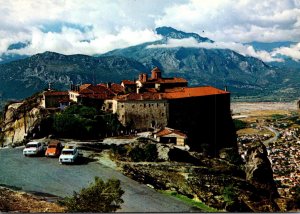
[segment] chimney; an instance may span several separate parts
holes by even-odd
[[[228,91],[227,86],[228,85],[225,85],[224,90],[224,91]]]
[[[142,82],[147,82],[148,77],[147,74],[143,73],[145,74],[142,74]]]
[[[143,74],[139,74],[139,79],[137,80],[142,81],[143,77]]]
[[[162,75],[161,76],[161,72],[158,67],[156,67],[151,71],[151,75],[152,79],[160,79]]]

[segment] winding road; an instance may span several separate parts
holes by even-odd
[[[57,158],[35,157],[31,157],[25,158],[22,154],[22,148],[18,148],[14,149],[0,149],[0,184],[22,188],[23,191],[32,192],[36,192],[52,194],[61,197],[71,195],[73,191],[77,191],[86,186],[93,181],[94,176],[98,176],[105,180],[111,178],[120,179],[122,188],[125,192],[123,196],[124,203],[119,211],[120,212],[200,212],[202,211],[175,198],[158,192],[125,176],[119,172],[105,166],[97,162],[92,162],[82,165],[60,165]]]
[[[269,130],[269,131],[273,132],[275,136],[263,142],[265,145],[266,146],[268,146],[270,142],[271,143],[275,142],[278,138],[279,136],[279,132],[273,128],[268,126],[264,126],[264,128]]]

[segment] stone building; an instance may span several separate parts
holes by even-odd
[[[125,90],[119,90],[120,93],[112,92],[109,88],[102,85],[102,89],[90,85],[83,85],[77,90],[70,92],[70,99],[75,98],[91,100],[96,97],[102,101],[101,106],[102,110],[118,114],[119,121],[126,127],[137,130],[162,129],[167,126],[181,131],[187,135],[188,143],[191,149],[198,150],[204,150],[216,152],[222,148],[236,146],[236,138],[234,125],[231,117],[230,106],[230,93],[210,86],[192,87],[188,87],[188,83],[185,79],[176,77],[170,78],[164,78],[158,68],[151,70],[151,78],[146,74],[140,74],[138,79],[135,83],[132,81],[122,81],[120,86]],[[122,89],[119,86],[115,88]]]
[[[120,122],[126,127],[141,130],[146,130],[150,128],[161,128],[167,126],[168,116],[168,104],[167,100],[161,98],[159,94],[147,93],[140,94],[133,93],[125,95],[118,96],[113,99],[109,100],[105,100],[103,110],[112,112],[117,114]]]
[[[162,92],[167,89],[170,89],[178,87],[187,87],[188,83],[184,78],[172,77],[174,78],[163,78],[162,75],[161,71],[156,67],[151,72],[151,78],[148,78],[148,75],[144,73],[139,75],[139,77],[137,81],[136,82],[137,93],[141,93],[150,90],[148,89],[152,89],[151,92]]]
[[[114,84],[112,88],[110,84],[100,84],[96,85],[88,84],[84,84],[80,86],[77,86],[71,85],[71,90],[69,90],[69,99],[77,103],[83,104],[88,106],[92,106],[97,108],[101,108],[103,104],[105,99],[110,99],[115,96],[119,93],[123,93],[122,86],[117,84]]]
[[[69,96],[68,92],[64,91],[56,91],[51,90],[47,91],[44,91],[43,94],[41,105],[44,108],[62,108],[62,109],[70,104]]]
[[[184,146],[186,145],[187,135],[183,133],[178,130],[173,129],[166,127],[162,129],[161,129],[157,132],[154,133],[154,139],[161,143],[172,143],[178,146]]]

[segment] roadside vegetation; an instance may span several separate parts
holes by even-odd
[[[53,134],[57,137],[65,138],[80,139],[97,139],[102,138],[116,134],[125,129],[118,120],[116,114],[106,113],[93,107],[89,107],[81,105],[72,105],[65,109],[64,111],[56,113],[53,115],[44,119],[41,123],[41,132],[45,135]]]
[[[125,201],[121,198],[124,192],[121,188],[120,181],[115,179],[110,179],[106,182],[99,178],[100,177],[95,177],[93,182],[88,187],[81,189],[79,193],[74,192],[72,197],[66,197],[58,202],[67,208],[68,213],[69,212],[114,212],[119,209],[121,204]]]
[[[184,195],[178,194],[177,192],[173,191],[159,191],[162,192],[164,194],[169,195],[173,197],[177,198],[182,201],[183,201],[188,204],[198,208],[200,209],[204,212],[222,212],[222,210],[219,210],[212,207],[208,206],[202,202],[201,201],[190,198]]]
[[[158,161],[158,154],[157,149],[155,144],[147,143],[148,144],[143,144],[137,145],[133,147],[126,145],[118,145],[120,146],[113,145],[111,150],[112,152],[111,156],[115,159],[119,160],[137,162],[141,162],[145,161],[150,162],[154,162]]]

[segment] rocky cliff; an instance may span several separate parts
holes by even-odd
[[[13,146],[21,144],[24,142],[27,137],[33,134],[32,132],[36,126],[40,123],[42,117],[46,114],[45,110],[40,107],[41,98],[41,94],[37,94],[24,100],[21,102],[12,103],[6,105],[1,126],[2,132],[2,137],[3,139],[2,146],[6,146],[10,145]]]
[[[251,145],[248,149],[246,157],[246,163],[245,168],[246,176],[246,180],[254,186],[255,186],[260,193],[270,197],[271,198],[275,198],[279,196],[279,194],[277,190],[276,185],[273,179],[273,173],[270,162],[267,155],[267,151],[265,146],[264,144],[260,142],[256,142]]]
[[[209,158],[200,153],[192,153],[185,151],[178,152],[176,148],[161,148],[166,145],[157,145],[158,156],[162,162],[129,162],[125,162],[123,156],[121,164],[124,174],[140,182],[151,185],[157,189],[164,190],[170,190],[204,202],[206,204],[220,210],[225,210],[233,212],[275,212],[280,210],[275,200],[278,196],[277,190],[273,180],[271,167],[268,163],[267,153],[262,152],[260,155],[256,155],[262,148],[260,144],[255,146],[249,152],[249,157],[246,164],[237,164],[236,158],[223,155],[223,158]],[[181,154],[173,156],[174,153]],[[138,147],[144,147],[139,144]],[[265,176],[265,179],[259,179]]]

